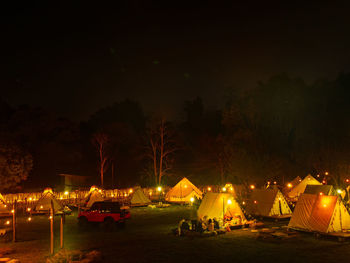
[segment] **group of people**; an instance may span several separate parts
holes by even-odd
[[[220,228],[219,226],[219,222],[214,217],[213,219],[209,218],[209,220],[206,216],[197,220],[191,220],[182,219],[179,223],[177,230],[177,234],[180,236],[184,236],[190,232],[196,232],[201,234],[202,233],[207,231],[211,232],[216,230]]]

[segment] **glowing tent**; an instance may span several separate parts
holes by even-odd
[[[101,190],[94,186],[93,185],[90,189],[90,190],[85,199],[85,207],[89,208],[91,207],[93,203],[100,201],[104,201],[104,198],[102,194],[102,190]]]
[[[49,212],[51,208],[51,203],[53,204],[53,208],[55,213],[58,212],[62,212],[64,211],[64,207],[63,206],[55,197],[51,188],[46,188],[43,193],[41,197],[36,203],[33,210],[36,212]]]
[[[250,199],[247,203],[246,211],[251,214],[254,215],[266,217],[272,217],[276,218],[281,217],[290,217],[292,213],[291,209],[289,208],[288,204],[283,195],[278,189],[255,189],[252,193]]]
[[[195,198],[202,199],[202,192],[186,178],[184,178],[174,186],[166,195],[165,200],[171,202],[180,202],[178,203],[190,202],[191,198]]]
[[[240,217],[242,222],[247,221],[239,205],[231,193],[216,193],[208,192],[204,197],[197,211],[198,218],[202,218],[206,215],[208,219],[211,218],[216,218],[219,222],[223,222],[224,217]]]
[[[144,193],[141,188],[136,188],[132,196],[131,201],[130,201],[132,205],[138,205],[138,206],[150,204],[151,202],[151,201]]]
[[[302,194],[299,199],[297,203],[291,219],[288,226],[290,228],[299,230],[326,233],[339,232],[343,230],[350,230],[350,216],[347,210],[342,202],[338,196],[317,195],[307,194]]]
[[[307,185],[322,185],[320,182],[310,175],[307,175],[301,182],[294,187],[286,194],[288,198],[292,199],[296,199],[304,192]]]

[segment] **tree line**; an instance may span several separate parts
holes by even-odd
[[[182,120],[175,121],[167,118],[160,113],[146,114],[139,102],[127,99],[102,108],[91,115],[87,121],[77,122],[56,116],[52,113],[42,109],[26,105],[11,107],[3,99],[0,103],[0,191],[19,191],[24,189],[48,186],[54,187],[60,184],[59,174],[64,173],[90,176],[92,182],[107,187],[125,187],[134,185],[151,186],[162,184],[172,184],[185,175],[198,184],[249,183],[262,184],[269,180],[277,181],[281,184],[299,175],[329,173],[328,181],[340,186],[349,174],[350,142],[350,125],[348,120],[350,111],[350,74],[342,73],[334,80],[318,80],[310,84],[299,78],[292,78],[285,74],[276,75],[250,89],[244,88],[232,88],[227,91],[224,105],[220,105],[215,110],[207,108],[200,97],[183,102]]]

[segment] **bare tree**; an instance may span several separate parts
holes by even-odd
[[[104,173],[107,169],[107,164],[109,157],[108,159],[107,147],[109,140],[109,138],[107,134],[101,132],[93,135],[92,141],[95,146],[96,147],[99,158],[99,171],[100,175],[101,185],[103,188],[104,180]]]
[[[156,184],[161,184],[162,178],[169,173],[172,168],[173,158],[173,153],[179,149],[175,146],[174,133],[167,122],[163,118],[159,121],[154,121],[149,129],[148,136],[148,143],[146,151],[148,156],[152,162],[152,175],[154,178]]]

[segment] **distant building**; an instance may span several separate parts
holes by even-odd
[[[85,176],[68,174],[60,174],[63,180],[64,189],[68,191],[74,190],[76,189],[88,187],[90,183],[89,181],[90,177],[89,176]]]

